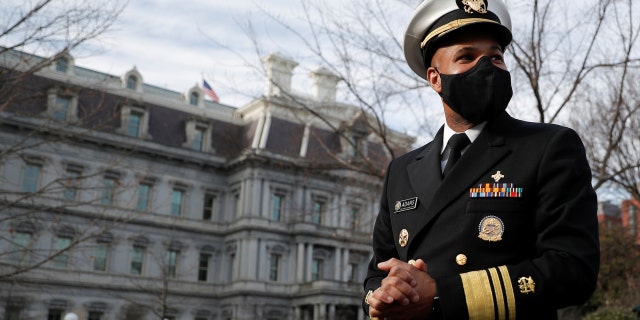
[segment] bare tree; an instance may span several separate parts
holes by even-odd
[[[23,80],[39,70],[51,64],[66,53],[75,50],[81,45],[98,37],[109,29],[113,24],[126,5],[128,0],[120,0],[105,2],[85,2],[50,0],[24,1],[20,0],[9,0],[3,3],[3,8],[0,12],[0,42],[4,44],[0,49],[0,56],[6,61],[11,61],[6,58],[17,50],[22,51],[26,50],[50,58],[34,63],[25,63],[18,59],[11,65],[5,66],[0,72],[0,76],[4,82],[0,89],[0,110],[4,110],[13,100]]]
[[[637,44],[639,26],[633,23],[638,17],[632,1],[586,1],[577,5],[571,1],[512,1],[507,2],[512,10],[514,41],[509,50],[516,65],[512,70],[516,95],[511,110],[526,117],[534,114],[540,122],[569,124],[581,130],[594,168],[595,188],[616,185],[632,195],[637,193],[637,145],[629,131],[637,125],[633,123],[638,117],[632,79],[640,66]],[[355,1],[337,9],[322,2],[300,2],[304,29],[262,7],[261,12],[296,38],[302,45],[296,46],[297,54],[286,53],[303,57],[328,69],[340,79],[345,99],[359,106],[368,116],[367,124],[372,132],[385,143],[387,133],[382,123],[398,122],[394,116],[400,112],[411,115],[418,124],[415,134],[428,137],[441,119],[438,103],[422,79],[413,74],[405,65],[400,37],[403,24],[398,18],[396,10],[410,11],[421,1]],[[265,55],[250,22],[244,28],[254,45],[257,56]],[[319,118],[323,116],[294,94],[285,90],[287,97]],[[261,74],[267,74],[263,66],[252,63],[250,58],[242,57],[245,62]],[[600,134],[592,134],[594,120],[607,128]],[[391,146],[386,145],[391,157],[397,156]],[[378,164],[372,163],[365,169],[370,171]],[[571,117],[578,112],[582,117]],[[604,103],[611,108],[601,108]]]
[[[389,139],[394,135],[389,130],[389,124],[401,121],[397,117],[400,112],[411,115],[403,119],[403,123],[410,123],[422,133],[432,134],[433,124],[430,118],[439,116],[439,109],[432,110],[424,96],[429,94],[426,83],[412,73],[406,66],[402,52],[402,44],[398,37],[393,14],[411,10],[416,1],[365,1],[360,0],[350,2],[339,8],[332,7],[321,1],[300,1],[301,13],[300,19],[306,26],[302,29],[293,26],[290,21],[270,12],[267,8],[259,8],[260,12],[279,25],[302,45],[297,54],[284,52],[288,56],[304,59],[304,63],[320,65],[339,80],[344,101],[360,108],[363,113],[352,118],[362,127],[363,131],[382,142],[387,153],[392,159],[406,150],[406,146],[401,146]],[[358,148],[346,134],[345,127],[332,123],[320,110],[328,106],[310,102],[288,88],[279,88],[286,102],[311,115],[328,126],[354,148]],[[248,57],[232,51],[260,76],[269,78],[264,64],[254,64],[254,58],[260,59],[269,52],[264,52],[252,23],[249,21],[242,27],[255,48],[255,57]],[[352,163],[334,153],[336,162],[343,168],[370,174],[382,178],[384,173],[379,162],[360,154],[360,162]],[[406,129],[398,124],[395,129]],[[225,46],[213,40],[217,45]]]
[[[88,183],[91,178],[105,174],[109,170],[59,172],[60,168],[48,166],[49,173],[42,169],[46,159],[40,156],[50,151],[63,150],[65,144],[72,140],[73,130],[61,130],[65,126],[45,116],[33,121],[23,121],[36,104],[47,101],[42,92],[43,83],[34,82],[34,76],[58,63],[68,63],[67,57],[71,51],[106,32],[113,24],[126,5],[126,0],[111,1],[107,3],[49,0],[27,1],[8,0],[0,11],[0,41],[3,45],[0,49],[0,116],[2,120],[2,140],[0,144],[0,161],[4,164],[0,178],[0,221],[10,232],[1,234],[0,239],[4,249],[0,255],[0,280],[18,279],[19,275],[34,270],[51,261],[64,262],[70,250],[104,234],[113,223],[120,223],[127,219],[119,214],[98,210],[88,210],[86,206],[99,202],[105,187]],[[68,231],[64,238],[69,240],[56,245],[35,245],[39,240],[35,231],[40,227]],[[94,112],[108,108],[104,100],[97,96],[91,102],[91,108],[83,109],[84,105],[79,102],[78,115],[73,116],[75,123],[87,123],[96,119]],[[81,219],[76,221],[80,227],[72,228],[61,220],[61,215],[75,215],[80,208],[101,217],[97,219]],[[11,163],[26,163],[26,171],[22,176],[10,171]],[[79,94],[71,85],[57,88],[68,93]],[[117,189],[115,185],[110,196],[114,197],[126,188],[123,184]],[[81,199],[75,195],[81,189],[92,195]],[[26,54],[24,50],[36,53],[47,58]],[[77,127],[84,132],[90,131],[88,127]],[[28,181],[28,185],[20,185],[20,181]]]
[[[584,141],[594,177],[594,187],[600,191],[612,189],[638,199],[640,176],[640,141],[637,133],[640,126],[639,76],[640,66],[640,52],[637,46],[640,27],[637,23],[639,11],[632,0],[572,1],[508,0],[507,4],[512,12],[514,43],[509,47],[515,95],[509,111],[543,122],[569,125],[577,129]],[[277,22],[302,44],[284,53],[313,61],[334,73],[342,82],[346,100],[357,105],[374,120],[367,122],[372,131],[384,141],[386,132],[381,129],[380,123],[389,123],[399,111],[415,117],[420,125],[415,134],[427,137],[433,134],[435,125],[441,122],[440,102],[431,94],[426,82],[415,75],[406,67],[403,56],[401,38],[406,16],[400,21],[394,9],[410,12],[422,1],[386,1],[354,1],[337,8],[316,2],[301,2],[303,28],[262,8],[262,13],[270,19]],[[253,43],[258,57],[264,56],[252,25],[248,23],[244,30]],[[248,57],[242,57],[246,64],[261,74],[266,74],[264,67]],[[296,101],[295,94],[291,93],[287,98]],[[314,113],[316,117],[323,118],[322,114]],[[297,103],[304,106],[304,100]]]

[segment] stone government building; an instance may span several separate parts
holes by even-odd
[[[414,141],[411,136],[387,130],[390,148],[386,148],[367,114],[357,107],[335,101],[338,78],[322,68],[312,72],[311,95],[290,95],[292,72],[298,63],[276,53],[262,59],[268,75],[264,95],[239,108],[204,100],[203,91],[196,85],[184,94],[145,84],[136,67],[119,77],[75,66],[70,54],[51,60],[21,52],[10,51],[0,55],[0,161],[0,320],[39,319],[59,320],[71,312],[90,320],[123,319],[239,320],[252,319],[367,319],[361,310],[362,281],[370,255],[370,234],[376,214],[383,171],[392,156],[406,151]],[[27,71],[39,65],[47,65],[32,74]]]

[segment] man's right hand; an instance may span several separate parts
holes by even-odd
[[[412,319],[425,319],[431,314],[433,299],[436,291],[435,280],[428,274],[426,263],[420,259],[409,263],[396,259],[389,259],[391,260],[379,263],[378,268],[389,273],[381,283],[381,287],[374,291],[368,299],[370,310],[370,317],[377,317],[381,319],[395,320]]]

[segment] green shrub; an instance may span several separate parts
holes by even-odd
[[[594,312],[587,315],[582,319],[586,320],[634,320],[638,319],[631,310],[620,308],[600,308]]]

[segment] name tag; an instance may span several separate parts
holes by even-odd
[[[395,204],[394,211],[394,213],[399,213],[404,211],[413,210],[417,208],[418,201],[418,197],[413,198],[397,201]]]

